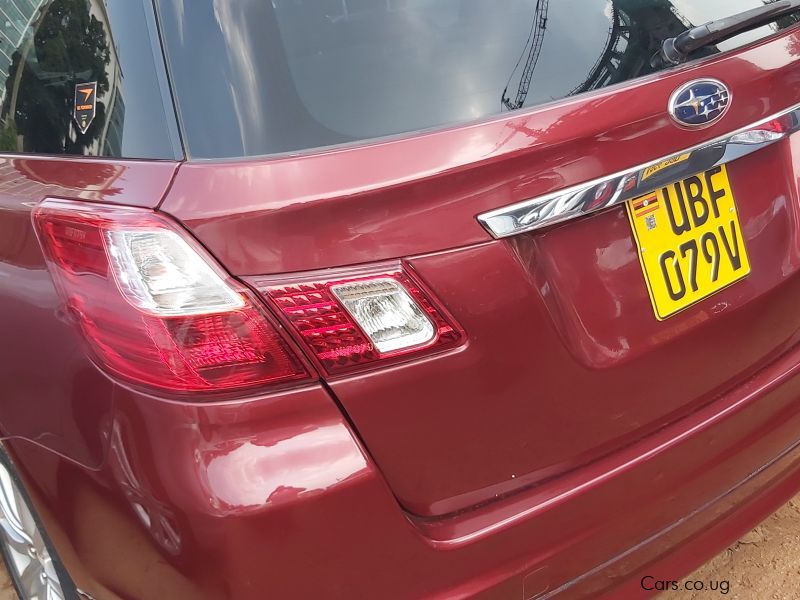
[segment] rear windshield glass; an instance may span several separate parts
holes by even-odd
[[[650,73],[649,60],[664,39],[707,21],[766,4],[768,0],[434,0],[158,0],[162,28],[189,152],[195,157],[231,157],[280,153],[334,145],[463,122],[571,96]],[[794,24],[794,15],[704,50],[696,56],[732,49]]]

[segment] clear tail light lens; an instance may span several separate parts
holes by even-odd
[[[246,290],[230,278],[198,244],[167,219],[147,210],[110,207],[70,201],[47,200],[34,211],[33,220],[51,273],[69,311],[77,321],[97,360],[110,372],[138,384],[177,392],[226,391],[311,379],[309,373],[280,334],[277,327]]]
[[[245,307],[244,299],[218,275],[202,257],[198,255],[181,236],[172,231],[165,230],[117,231],[105,231],[107,249],[113,265],[119,288],[131,304],[144,311],[163,316],[201,314],[227,311]]]
[[[456,347],[463,341],[463,332],[430,293],[399,267],[378,273],[322,278],[311,275],[288,284],[256,279],[253,284],[264,294],[294,331],[298,340],[306,347],[328,373],[337,374]]]
[[[330,287],[331,292],[343,305],[380,353],[385,354],[398,350],[412,348],[427,344],[435,338],[437,332],[430,320],[401,285],[397,281],[387,278],[381,278],[335,285]]]

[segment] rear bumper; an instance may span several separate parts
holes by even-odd
[[[116,388],[116,412],[107,463],[100,471],[88,471],[30,443],[13,440],[10,449],[28,483],[59,552],[79,587],[96,597],[161,598],[315,598],[478,598],[595,597],[602,594],[648,595],[639,584],[644,575],[676,580],[730,543],[800,489],[800,352],[784,355],[745,384],[688,417],[623,450],[558,479],[445,519],[417,520],[403,511],[325,390],[316,387],[243,402],[185,406]]]

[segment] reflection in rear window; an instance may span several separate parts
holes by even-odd
[[[464,122],[555,100],[650,73],[649,59],[662,41],[694,25],[764,4],[765,0],[410,0],[159,0],[161,22],[188,148],[194,157],[230,157],[298,151]],[[707,54],[731,49],[791,25],[796,18],[792,16],[703,51]]]

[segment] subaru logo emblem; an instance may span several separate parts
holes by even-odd
[[[684,127],[696,128],[709,126],[723,117],[730,105],[732,95],[726,85],[716,79],[700,79],[691,81],[679,87],[671,96],[669,102],[669,114],[678,124]]]

